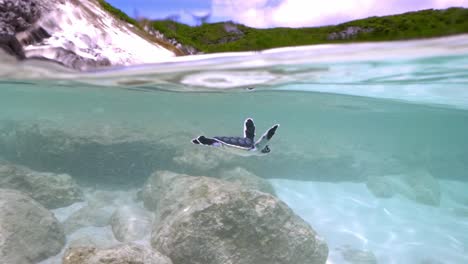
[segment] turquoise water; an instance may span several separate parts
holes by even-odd
[[[281,50],[272,52],[205,57],[153,65],[146,65],[77,74],[63,69],[43,69],[44,64],[2,64],[0,87],[0,158],[36,170],[70,174],[81,186],[120,190],[141,186],[152,171],[162,169],[196,175],[214,176],[224,169],[240,166],[272,182],[280,198],[325,238],[330,249],[329,263],[353,263],[341,253],[347,247],[372,252],[379,263],[468,263],[468,70],[468,36],[412,42],[326,46]],[[258,135],[276,123],[282,124],[270,145],[273,153],[260,157],[240,157],[191,144],[191,139],[199,135],[242,135],[243,121],[248,117],[255,119]],[[386,178],[385,188],[395,188],[395,195],[384,199],[370,190],[374,177]]]

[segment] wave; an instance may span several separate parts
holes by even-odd
[[[187,56],[166,59],[160,63],[118,67],[110,67],[92,71],[78,72],[47,61],[29,60],[19,62],[0,57],[0,81],[4,82],[45,81],[75,87],[86,86],[109,87],[149,91],[160,90],[183,92],[213,92],[265,90],[300,91],[323,92],[400,100],[417,103],[445,105],[464,109],[468,108],[468,92],[465,88],[468,83],[468,34],[450,37],[408,41],[322,45],[282,48],[256,52],[225,53]]]

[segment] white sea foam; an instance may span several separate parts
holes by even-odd
[[[415,103],[447,106],[468,109],[468,70],[468,35],[424,40],[375,43],[323,45],[277,49],[260,52],[227,53],[178,57],[167,56],[163,49],[159,55],[158,48],[149,43],[132,43],[137,40],[125,41],[129,32],[109,30],[108,38],[98,38],[98,41],[105,41],[98,46],[109,48],[101,50],[97,53],[112,57],[117,62],[132,66],[124,67],[105,68],[95,71],[77,72],[36,61],[25,61],[21,63],[4,62],[0,59],[0,78],[19,80],[45,80],[82,86],[94,85],[107,87],[152,90],[193,91],[216,91],[230,89],[252,89],[261,90],[270,89],[292,91],[305,91],[343,94],[405,101]],[[116,43],[124,43],[125,47],[119,48]],[[71,7],[66,7],[64,12],[71,12]],[[73,25],[81,26],[78,19]],[[140,64],[155,61],[159,63]],[[125,56],[132,53],[131,59]],[[105,23],[111,23],[103,17]],[[58,42],[53,45],[63,45]],[[123,52],[128,49],[129,53]]]

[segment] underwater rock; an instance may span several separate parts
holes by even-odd
[[[310,156],[304,157],[304,153],[290,153],[275,151],[279,146],[275,145],[275,147],[269,155],[258,159],[253,158],[249,159],[244,159],[236,164],[242,164],[242,166],[255,174],[264,176],[266,178],[282,178],[291,180],[310,181],[340,182],[345,181],[358,182],[362,182],[366,179],[361,172],[361,168],[355,166],[356,162],[355,158],[351,155],[321,156],[312,157]]]
[[[446,197],[458,204],[464,206],[468,207],[468,192],[466,191],[468,188],[468,183],[467,183],[463,181],[456,181],[442,180],[444,181],[440,181],[441,191],[444,195]]]
[[[151,211],[156,211],[159,201],[159,191],[162,187],[159,184],[159,178],[154,172],[147,180],[143,186],[139,194],[140,197],[143,202],[145,208]]]
[[[67,247],[86,247],[107,248],[121,244],[114,236],[112,231],[110,227],[106,226],[107,227],[87,227],[79,229],[68,237],[68,241]]]
[[[152,174],[156,199],[156,219],[152,233],[151,243],[154,248],[171,258],[174,263],[210,264],[233,263],[325,263],[328,255],[328,248],[326,244],[306,222],[296,215],[287,205],[271,195],[257,191],[243,189],[238,185],[214,178],[189,176],[166,171],[158,171]]]
[[[459,218],[468,218],[468,207],[456,207],[452,208],[449,208],[448,211],[450,212],[455,216]]]
[[[116,208],[115,206],[105,206],[89,205],[82,208],[75,212],[64,221],[64,226],[66,234],[70,234],[81,228],[86,227],[103,227],[109,225],[111,217]]]
[[[138,207],[132,206],[124,206],[119,208],[118,208],[112,216],[111,221],[111,227],[116,239],[122,242],[129,242],[137,240],[142,238],[147,235],[151,232],[152,218],[150,213],[143,209]]]
[[[65,235],[62,227],[54,215],[40,204],[17,190],[0,189],[0,263],[21,263],[23,264],[36,263],[49,257],[58,254],[65,244]]]
[[[121,190],[105,190],[86,188],[84,190],[86,200],[90,206],[101,207],[110,206],[114,206],[118,207],[124,205],[130,204],[134,204],[137,199],[137,189]]]
[[[51,210],[50,211],[54,213],[55,217],[62,223],[63,222],[75,212],[87,205],[87,203],[85,202],[78,202],[66,207],[63,207]]]
[[[393,187],[390,179],[388,178],[391,176],[372,176],[367,179],[366,185],[370,192],[375,196],[381,198],[389,198],[393,197],[396,193],[397,192],[394,187]]]
[[[389,198],[396,194],[400,194],[411,200],[427,205],[435,206],[439,206],[441,195],[440,186],[436,178],[428,172],[424,170],[416,170],[405,174],[380,176],[375,176],[369,177],[366,183],[367,187],[376,197]]]
[[[248,188],[266,193],[272,194],[272,195],[276,196],[273,186],[266,180],[241,167],[237,167],[233,169],[221,172],[219,178],[224,180],[238,184],[243,187]]]
[[[231,160],[234,157],[231,155],[225,155],[227,154],[222,152],[216,151],[212,151],[205,149],[196,149],[192,148],[190,149],[184,149],[181,154],[174,157],[173,160],[177,165],[188,168],[191,170],[195,169],[201,171],[199,170],[205,171],[212,170],[219,166],[224,162]]]
[[[103,227],[111,224],[111,219],[118,208],[124,208],[128,206],[132,207],[137,207],[135,200],[136,200],[136,190],[102,190],[91,188],[84,188],[84,194],[87,205],[84,206],[73,212],[64,222],[65,230],[67,234],[71,234],[77,230],[86,227]],[[129,210],[128,213],[132,213],[136,214],[141,213],[136,211]],[[122,221],[126,220],[120,219]]]
[[[124,244],[105,249],[101,249],[93,247],[83,247],[69,248],[65,253],[63,260],[63,264],[141,264],[172,264],[171,260],[167,257],[147,246],[132,244]]]
[[[360,150],[354,150],[353,154],[355,158],[355,162],[354,166],[360,171],[358,172],[362,175],[362,179],[365,183],[367,176],[372,175],[388,175],[401,174],[405,173],[408,169],[407,165],[403,162],[395,157],[391,155]]]
[[[425,258],[417,262],[417,264],[442,264],[447,263],[436,259],[429,258]]]
[[[423,204],[436,206],[440,205],[441,192],[440,191],[440,186],[437,179],[431,174],[427,171],[423,170],[419,170],[405,176],[404,180],[412,189],[412,193],[407,197]]]
[[[355,249],[347,246],[341,249],[339,249],[344,260],[346,260],[346,263],[355,264],[378,264],[377,259],[373,252],[364,250]]]
[[[174,150],[172,146],[164,145],[140,135],[134,135],[132,131],[123,129],[118,131],[116,135],[106,135],[105,131],[100,132],[100,127],[92,129],[100,134],[95,135],[88,131],[82,132],[76,129],[76,135],[71,131],[64,131],[53,128],[49,128],[47,123],[43,124],[26,124],[19,122],[2,121],[0,125],[0,147],[3,157],[11,162],[25,166],[37,171],[46,171],[60,174],[65,173],[72,175],[75,181],[82,185],[94,186],[102,184],[108,186],[141,186],[149,175],[161,164],[171,164]],[[112,127],[113,132],[119,129]]]
[[[163,132],[148,131],[124,125],[95,124],[67,127],[52,122],[28,123],[5,120],[0,120],[0,148],[5,159],[38,171],[70,174],[81,186],[97,186],[104,185],[119,188],[138,187],[142,186],[150,174],[156,170],[169,170],[194,175],[201,175],[219,178],[220,170],[240,165],[251,172],[266,178],[282,178],[302,180],[331,181],[365,181],[362,171],[354,166],[356,162],[352,155],[321,156],[305,158],[298,153],[292,154],[277,151],[266,157],[247,159],[211,149],[188,145],[185,140],[193,135],[185,133],[178,134],[173,129]]]
[[[18,190],[30,196],[48,209],[54,209],[68,206],[72,204],[83,200],[83,193],[79,187],[70,175],[39,172],[31,170],[25,167],[4,163],[0,163],[0,188],[5,188]]]

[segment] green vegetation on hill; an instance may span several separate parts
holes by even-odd
[[[118,19],[119,19],[133,25],[137,27],[140,27],[139,23],[134,19],[130,17],[122,11],[119,9],[114,7],[108,3],[104,0],[98,0],[98,2],[104,10],[105,10],[111,14]]]
[[[114,7],[108,3],[104,0],[98,0],[98,2],[101,6],[102,8],[108,12],[115,18],[123,21],[135,26],[136,29],[135,32],[140,34],[140,36],[144,37],[150,41],[155,42],[178,55],[184,55],[183,51],[181,51],[175,47],[171,44],[163,40],[154,38],[143,31],[143,27],[141,22],[134,19],[130,17],[122,11],[119,9]]]
[[[349,26],[355,26],[372,28],[375,30],[371,33],[358,36],[358,39],[375,41],[384,40],[394,40],[437,37],[464,33],[468,33],[468,9],[460,8],[451,8],[442,10],[426,10],[382,17],[374,17],[348,22],[337,26],[343,28]]]
[[[238,51],[260,50],[278,47],[316,44],[325,43],[337,43],[350,42],[400,40],[444,36],[463,33],[468,33],[468,9],[460,8],[450,8],[443,10],[426,10],[382,17],[373,17],[349,22],[334,26],[328,26],[312,28],[282,28],[260,29],[252,28],[239,24],[229,22],[205,24],[193,27],[183,24],[168,20],[153,21],[152,26],[169,38],[173,38],[185,45],[190,45],[201,51],[208,53],[215,52]],[[353,27],[363,31],[348,34],[344,33],[344,37],[332,38],[331,33],[340,36],[339,32],[344,32]]]
[[[468,33],[468,9],[462,8],[451,8],[443,10],[425,10],[389,16],[368,18],[349,22],[333,26],[329,26],[309,28],[277,28],[261,29],[253,28],[231,22],[208,23],[195,27],[169,20],[159,20],[150,22],[153,28],[164,34],[166,38],[174,39],[181,44],[191,46],[202,52],[208,53],[217,52],[262,50],[279,47],[328,43],[337,43],[371,41],[401,40],[445,36],[464,33]],[[142,23],[131,18],[120,10],[110,5],[104,0],[98,0],[101,6],[115,17],[142,29]],[[149,23],[146,19],[143,23]]]

